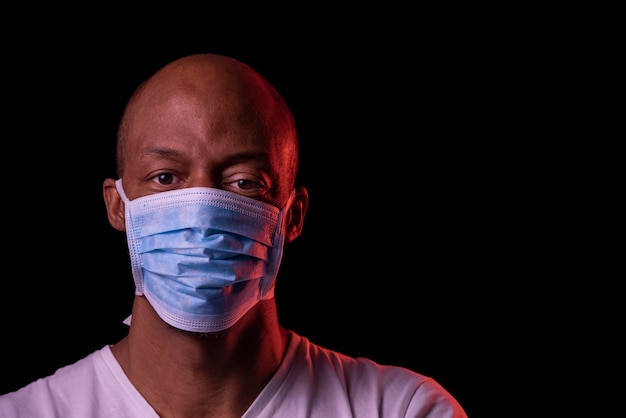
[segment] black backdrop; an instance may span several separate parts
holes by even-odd
[[[114,176],[115,132],[125,102],[137,84],[170,60],[189,53],[212,52],[230,55],[252,65],[283,93],[295,113],[301,139],[302,161],[299,182],[309,187],[311,203],[302,237],[287,246],[276,290],[282,324],[320,344],[353,355],[404,366],[434,377],[456,396],[472,416],[482,395],[475,382],[487,359],[500,349],[486,337],[496,329],[498,303],[485,306],[484,290],[502,274],[509,257],[506,220],[500,210],[507,204],[492,197],[502,188],[497,174],[502,167],[502,156],[492,159],[482,138],[495,128],[486,119],[484,104],[486,75],[475,67],[480,60],[474,47],[461,37],[447,40],[441,35],[417,41],[410,32],[389,41],[373,34],[366,41],[348,33],[322,40],[314,34],[289,42],[290,33],[254,35],[235,41],[233,37],[195,34],[186,38],[139,34],[133,37],[91,36],[86,44],[80,33],[70,32],[40,37],[36,45],[22,46],[6,56],[11,102],[6,103],[9,129],[5,130],[5,172],[9,175],[3,191],[5,218],[5,285],[1,312],[5,323],[0,391],[15,389],[122,337],[126,328],[121,322],[129,313],[133,292],[123,236],[108,225],[101,193],[102,179]],[[490,100],[497,100],[498,87],[489,86]]]

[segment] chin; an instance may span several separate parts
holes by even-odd
[[[211,332],[199,332],[191,331],[180,329],[168,324],[169,329],[174,332],[182,335],[189,336],[194,338],[203,339],[217,339],[221,335],[227,332],[229,329],[219,331]]]

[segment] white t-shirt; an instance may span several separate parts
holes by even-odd
[[[457,418],[468,417],[456,400],[440,385],[430,378],[401,367],[380,365],[364,358],[352,358],[311,343],[308,339],[292,332],[289,347],[282,363],[273,377],[244,415],[243,418],[304,418],[382,417],[395,418],[403,417]],[[158,418],[157,414],[130,382],[107,345],[73,364],[58,369],[53,375],[39,379],[14,392],[0,396],[0,418],[98,418]]]

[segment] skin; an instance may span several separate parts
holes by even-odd
[[[182,58],[164,67],[142,85],[128,103],[118,132],[118,171],[129,199],[175,189],[191,187],[212,187],[231,191],[282,207],[286,204],[290,191],[294,186],[297,163],[297,138],[292,115],[284,101],[266,81],[250,68],[227,57],[205,54]],[[276,371],[287,345],[287,331],[278,324],[275,298],[261,301],[231,328],[217,333],[199,334],[175,329],[161,320],[144,296],[135,296],[132,309],[132,322],[127,336],[112,346],[113,353],[130,380],[161,417],[241,417]],[[287,212],[285,227],[285,241],[289,242],[300,236],[308,203],[308,193],[304,187],[298,185],[295,197]],[[115,187],[115,179],[107,178],[103,183],[103,193],[110,224],[119,231],[125,231],[124,204]]]

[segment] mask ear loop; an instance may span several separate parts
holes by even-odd
[[[122,179],[120,178],[116,180],[115,184],[117,191],[121,198],[124,203],[125,209],[125,218],[126,222],[129,219],[126,211],[128,206],[129,200],[124,191],[122,185]],[[122,321],[125,325],[130,326],[132,319],[132,313]],[[135,294],[137,294],[137,281],[135,281],[136,291],[135,289]],[[128,222],[126,225],[128,230],[129,227]]]
[[[259,300],[264,300],[274,298],[274,293],[276,277],[282,260],[285,233],[284,229],[285,225],[286,214],[293,202],[296,194],[296,189],[292,188],[288,199],[281,209],[275,232],[275,235],[272,240],[273,244],[270,259],[270,269],[261,281],[261,286]]]
[[[130,201],[126,195],[123,189],[122,184],[122,180],[121,178],[115,181],[116,188],[118,192],[124,203],[128,203]]]
[[[115,181],[116,188],[125,206],[124,210],[125,214],[126,231],[128,247],[131,260],[132,273],[135,284],[135,295],[139,296],[143,295],[143,273],[141,263],[141,258],[138,253],[135,235],[135,230],[132,223],[131,210],[131,203],[124,191],[122,184],[122,180],[121,178]]]

